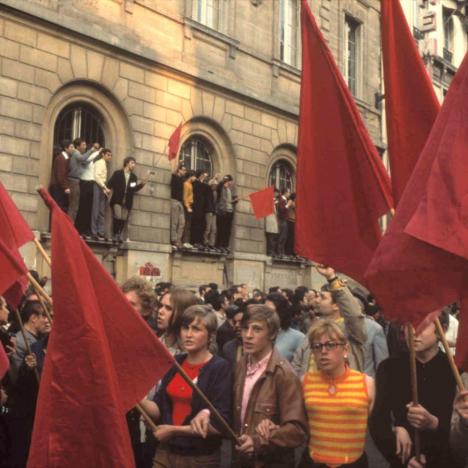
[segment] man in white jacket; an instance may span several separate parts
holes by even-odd
[[[91,223],[91,231],[93,239],[98,240],[105,240],[105,215],[106,201],[110,194],[110,190],[107,186],[107,163],[112,159],[112,151],[106,148],[101,151],[101,157],[94,162],[94,187]]]

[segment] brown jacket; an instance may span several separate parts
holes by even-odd
[[[244,383],[247,365],[247,356],[243,357],[236,369],[234,389],[234,430],[239,434],[247,434],[253,438],[255,449],[254,467],[271,466],[271,462],[275,461],[275,466],[281,466],[277,463],[284,457],[290,460],[290,454],[286,457],[288,450],[299,446],[307,440],[308,429],[301,384],[287,360],[281,357],[277,351],[273,350],[272,355],[265,371],[254,386],[246,410],[245,419],[241,429],[241,408]],[[281,427],[273,431],[268,442],[262,441],[255,431],[258,424],[266,417]]]

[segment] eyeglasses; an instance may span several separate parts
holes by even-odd
[[[321,352],[323,352],[322,351],[324,347],[327,351],[331,351],[336,349],[340,346],[344,346],[346,344],[342,342],[328,341],[329,342],[321,343],[313,343],[311,346],[312,351],[316,353]]]

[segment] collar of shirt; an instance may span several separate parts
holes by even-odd
[[[273,351],[269,351],[271,352],[259,361],[254,363],[251,362],[251,358],[249,357],[247,362],[246,377],[250,377],[260,372],[262,372],[266,369],[267,365]]]

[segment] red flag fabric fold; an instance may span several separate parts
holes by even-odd
[[[384,71],[386,121],[393,198],[396,205],[400,199],[426,141],[440,108],[433,86],[416,45],[414,38],[409,28],[399,0],[381,0],[381,11],[382,52]]]
[[[182,123],[181,122],[177,128],[176,128],[172,134],[169,139],[168,148],[168,158],[170,161],[176,158],[179,150],[181,131],[182,127]]]
[[[249,196],[256,219],[260,219],[274,213],[274,186],[249,194]]]
[[[468,61],[466,57],[453,81],[424,148],[406,188],[390,227],[380,244],[366,274],[368,286],[382,307],[388,319],[418,324],[429,313],[451,303],[463,300],[463,287],[468,271],[467,259],[449,252],[455,243],[451,236],[452,228],[462,227],[463,219],[456,211],[462,212],[463,198],[468,186],[462,176],[467,174],[466,156],[468,148],[467,140],[468,126],[464,104],[468,98]],[[442,240],[436,243],[442,248],[431,245],[436,237]],[[461,155],[465,144],[465,162]],[[448,239],[442,242],[445,235]]]
[[[27,287],[28,282],[26,277],[27,273],[27,269],[16,248],[9,248],[0,237],[0,293],[5,299],[8,304],[15,308],[17,307]]]
[[[300,255],[331,266],[362,282],[365,270],[381,237],[378,218],[390,210],[393,205],[389,177],[369,136],[353,98],[316,23],[309,6],[302,1],[302,71],[298,151],[296,225],[296,250]]]
[[[0,343],[0,380],[4,377],[9,367],[9,360],[4,348]]]
[[[1,227],[0,236],[6,245],[11,248],[14,247],[18,248],[34,239],[34,235],[30,228],[26,222],[1,182],[0,183],[0,225]]]
[[[47,202],[52,208],[52,283],[54,302],[54,322],[49,341],[48,350],[40,387],[28,468],[40,468],[54,466],[106,468],[135,466],[124,413],[136,404],[173,364],[173,358],[139,315],[130,305],[116,284],[77,233],[67,216],[55,204],[45,191],[41,191]]]

